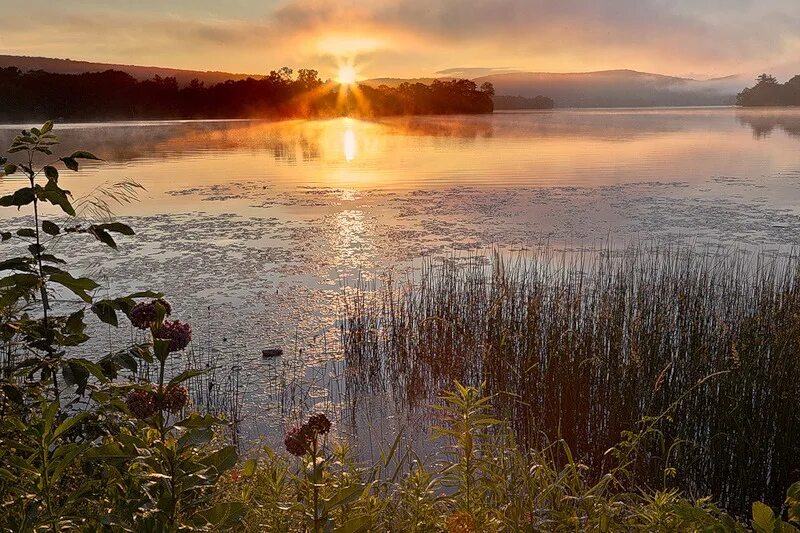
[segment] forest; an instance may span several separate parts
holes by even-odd
[[[746,88],[737,95],[736,102],[738,106],[795,106],[800,105],[800,75],[795,76],[781,85],[774,76],[765,73],[758,76],[756,83],[753,87]]]
[[[161,77],[140,81],[125,72],[112,70],[79,74],[58,74],[41,71],[24,72],[14,67],[0,68],[0,120],[9,122],[30,121],[51,117],[73,121],[111,120],[261,118],[358,116],[363,117],[396,115],[492,113],[494,89],[488,82],[480,87],[466,78],[444,81],[435,80],[430,85],[404,83],[397,87],[341,84],[320,80],[317,70],[281,68],[260,79],[230,80],[208,86],[196,79],[182,87],[174,77]]]

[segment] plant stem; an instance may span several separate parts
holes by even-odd
[[[43,321],[44,327],[47,337],[47,348],[48,356],[52,357],[53,353],[52,344],[54,335],[50,328],[48,315],[49,305],[41,255],[41,247],[40,230],[38,206],[38,199],[34,191],[33,199],[34,221],[34,228],[36,245],[33,254],[37,264],[38,273],[41,284],[41,293],[43,313]],[[33,170],[33,153],[30,149],[28,152],[28,173],[31,189],[35,188],[35,174]],[[60,397],[57,375],[57,371],[52,371],[55,399],[58,401]]]
[[[321,531],[320,527],[319,506],[318,508],[319,492],[318,483],[316,483],[316,479],[314,479],[313,488],[314,525],[314,532],[318,533]],[[317,468],[317,453],[318,449],[317,444],[317,436],[314,434],[313,443],[313,448],[312,453],[314,477],[316,478]]]

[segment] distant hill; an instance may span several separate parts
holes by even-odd
[[[7,67],[16,67],[23,71],[40,70],[53,73],[66,74],[77,74],[89,72],[100,72],[110,70],[116,70],[126,72],[138,80],[144,80],[151,79],[157,75],[163,77],[175,77],[179,85],[184,86],[189,84],[195,78],[206,83],[206,85],[223,82],[227,80],[238,80],[250,77],[257,78],[264,77],[259,75],[213,71],[199,71],[148,66],[142,66],[102,63],[51,58],[22,56],[0,55],[0,68]]]
[[[519,72],[487,75],[473,79],[478,85],[487,81],[494,85],[496,95],[501,96],[532,98],[542,94],[554,100],[556,107],[628,107],[698,105],[733,105],[737,94],[750,80],[735,76],[705,80],[698,80],[625,70],[610,70],[584,73],[561,73]],[[24,71],[34,70],[70,74],[116,70],[127,72],[138,80],[150,79],[157,75],[163,77],[175,77],[179,85],[185,86],[195,77],[209,85],[229,80],[240,80],[248,77],[259,78],[264,76],[251,74],[214,71],[200,71],[147,66],[124,65],[37,57],[0,55],[0,67],[15,66]],[[366,85],[396,87],[404,82],[429,84],[435,79],[447,80],[451,77],[431,78],[433,77],[408,79],[394,78],[375,78],[360,82]]]
[[[453,78],[447,77],[433,77],[411,78],[395,78],[385,77],[383,78],[374,78],[361,81],[358,84],[368,85],[373,87],[377,87],[383,85],[390,87],[397,87],[403,83],[411,83],[409,84],[421,83],[427,85],[431,84],[435,80],[447,80]]]
[[[657,106],[726,105],[735,103],[735,96],[742,84],[739,78],[731,77],[702,81],[627,70],[612,70],[586,73],[515,73],[497,74],[480,77],[473,80],[479,84],[489,82],[493,84],[497,95],[521,96],[531,98],[541,94],[554,99],[556,107],[634,107]]]
[[[554,108],[554,101],[550,98],[539,95],[533,98],[528,98],[520,96],[511,96],[497,95],[493,97],[494,107],[495,110],[518,110],[541,109],[550,109]]]

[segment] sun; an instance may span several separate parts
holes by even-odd
[[[337,81],[341,84],[345,85],[349,85],[354,84],[357,80],[357,73],[355,69],[352,65],[343,65],[339,67],[337,75]]]

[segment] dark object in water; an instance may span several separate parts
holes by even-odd
[[[284,351],[280,348],[267,348],[262,350],[262,356],[266,358],[271,357],[277,357],[282,356],[283,352]]]

